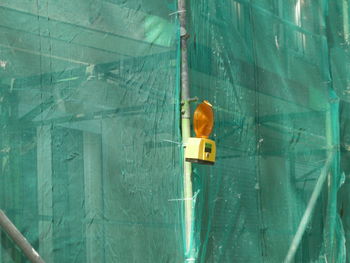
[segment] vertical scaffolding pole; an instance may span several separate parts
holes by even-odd
[[[183,145],[186,146],[188,139],[191,135],[190,130],[190,93],[189,82],[188,61],[187,40],[188,36],[186,28],[186,0],[178,0],[178,9],[180,25],[181,45],[181,93],[182,105],[181,112],[182,114],[181,119],[182,137]],[[183,158],[184,166],[184,176],[183,180],[184,192],[184,204],[185,212],[184,210],[185,238],[185,250],[186,262],[195,262],[195,259],[192,254],[193,244],[193,210],[194,206],[192,182],[192,167],[191,163],[187,162]]]
[[[330,168],[330,172],[328,176],[327,189],[327,198],[326,217],[324,223],[324,250],[325,260],[329,262],[339,262],[341,257],[340,252],[344,246],[337,230],[339,222],[338,213],[338,191],[340,184],[340,137],[339,114],[339,98],[334,89],[334,85],[332,73],[332,60],[331,47],[334,45],[330,41],[329,33],[332,29],[330,22],[329,12],[332,1],[327,0],[323,0],[322,4],[323,4],[324,25],[326,37],[322,42],[323,53],[322,60],[324,81],[327,83],[326,86],[328,90],[328,107],[326,115],[326,135],[328,152],[333,151],[335,154],[334,159]],[[345,16],[343,22],[347,22]],[[345,27],[344,30],[348,30]]]
[[[337,200],[340,178],[340,170],[339,163],[340,165],[339,132],[339,100],[337,96],[333,90],[330,90],[330,99],[329,108],[326,115],[326,133],[328,153],[329,152],[333,151],[335,156],[330,168],[330,172],[328,176],[327,204],[327,208],[324,233],[325,239],[325,256],[328,262],[338,262],[338,247],[339,245],[336,232],[337,226],[337,218],[338,214],[337,207],[338,200]]]
[[[37,128],[36,138],[37,142],[37,188],[38,212],[39,214],[49,218],[53,218],[53,186],[52,182],[53,173],[52,150],[53,152],[51,124],[45,126],[41,126]],[[54,249],[53,242],[53,220],[40,220],[38,225],[39,235],[39,251],[43,258],[45,258],[49,262],[53,262]]]

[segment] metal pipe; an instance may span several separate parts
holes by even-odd
[[[30,244],[27,240],[20,232],[5,214],[1,209],[0,212],[0,225],[1,227],[22,251],[31,262],[36,263],[45,263],[38,253]]]
[[[180,25],[181,47],[181,97],[182,101],[181,114],[182,114],[181,118],[182,140],[185,147],[189,138],[191,134],[190,129],[190,94],[189,81],[188,58],[187,42],[188,36],[186,28],[186,0],[178,0],[178,10]],[[194,206],[192,182],[192,167],[191,163],[187,162],[183,158],[184,166],[184,176],[183,180],[184,192],[184,203],[185,209],[184,214],[185,220],[185,225],[186,253],[186,261],[193,261],[192,250],[194,248],[192,243],[194,239],[192,238],[193,232],[193,214]]]
[[[303,216],[300,222],[296,233],[291,244],[286,257],[283,263],[291,263],[293,260],[297,250],[301,242],[303,235],[310,220],[316,203],[327,177],[327,175],[335,155],[334,151],[330,153],[318,179],[309,201]]]

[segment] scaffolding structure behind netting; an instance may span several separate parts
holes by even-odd
[[[0,262],[29,262],[21,248],[37,251],[45,262],[175,262],[253,262],[345,262],[349,261],[350,212],[347,200],[350,193],[349,175],[350,49],[349,0],[291,0],[233,0],[226,2],[202,0],[59,0],[2,0],[0,5],[0,205],[2,230],[0,236]],[[194,108],[203,100],[211,101],[215,114],[215,125],[211,137],[217,144],[217,159],[214,166],[185,163],[184,150],[188,138],[194,135],[191,119]],[[19,229],[13,236],[6,228],[13,229]],[[17,244],[13,238],[24,241]]]

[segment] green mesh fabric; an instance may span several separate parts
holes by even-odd
[[[88,1],[84,0],[42,1],[5,0],[0,2],[0,29],[1,133],[0,206],[41,255],[46,262],[171,262],[175,259],[181,261],[183,256],[182,244],[181,208],[181,174],[179,126],[178,28],[176,16],[169,14],[178,10],[175,2],[154,1],[147,3],[140,1]],[[2,233],[0,262],[25,262],[25,258],[8,238]]]
[[[234,0],[226,1],[192,0],[188,2],[190,96],[208,100],[214,105],[215,125],[212,137],[217,143],[217,163],[213,166],[193,165],[194,219],[192,254],[186,255],[184,247],[183,147],[180,133],[180,45],[177,0],[1,0],[0,8],[0,207],[47,262],[60,263],[110,262],[161,263],[199,262],[204,263],[278,263],[284,261],[326,161],[332,156],[325,181],[293,261],[297,263],[350,263],[350,161],[350,2],[346,0]],[[5,233],[0,232],[0,262],[29,262]],[[197,102],[191,104],[193,110]]]
[[[300,0],[288,1],[260,0],[223,2],[219,1],[193,0],[190,5],[190,28],[192,36],[190,43],[191,93],[212,102],[215,108],[216,122],[213,138],[217,141],[218,151],[217,164],[211,168],[196,166],[194,170],[197,190],[197,240],[198,262],[283,262],[297,230],[317,180],[328,156],[333,152],[334,156],[327,180],[319,197],[311,218],[293,262],[346,262],[345,238],[349,228],[347,202],[349,192],[345,190],[338,199],[337,194],[342,178],[340,164],[340,142],[347,138],[346,128],[349,69],[348,47],[349,25],[349,12],[348,1],[310,1]],[[344,233],[340,216],[343,216]],[[340,115],[339,104],[343,110]],[[343,132],[340,138],[340,126]],[[344,157],[345,166],[348,160]],[[345,144],[343,150],[348,151]]]

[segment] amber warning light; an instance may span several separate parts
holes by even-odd
[[[214,141],[209,139],[209,137],[212,132],[214,124],[214,114],[212,105],[206,100],[198,105],[194,113],[194,117],[193,121],[194,129],[196,136],[189,138],[186,147],[185,151],[185,155],[186,161],[194,163],[207,164],[212,165],[215,163],[216,155],[216,146]]]
[[[197,138],[209,138],[210,135],[212,131],[214,123],[214,115],[213,111],[212,106],[208,101],[205,101],[200,104],[197,107],[194,113],[194,130]]]

